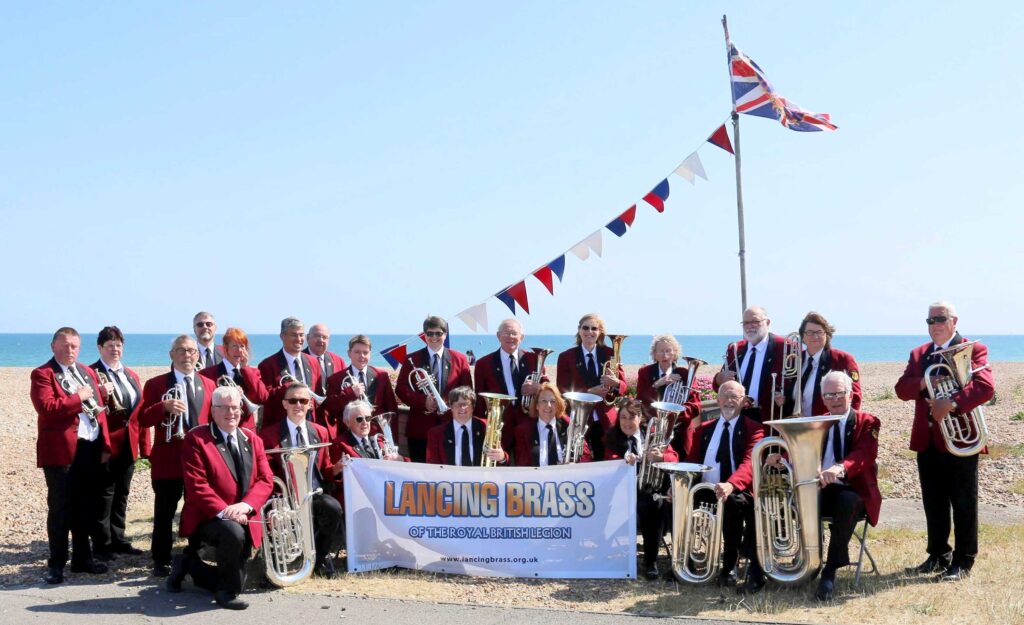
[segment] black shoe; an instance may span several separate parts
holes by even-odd
[[[93,554],[94,559],[104,562],[110,562],[116,560],[116,557],[112,551],[108,550],[96,550]]]
[[[102,574],[108,572],[108,565],[91,560],[86,562],[77,564],[73,563],[71,566],[71,571],[75,573]]]
[[[172,568],[171,573],[167,576],[165,585],[168,592],[173,593],[178,593],[182,592],[182,586],[186,573],[186,563],[179,560]]]
[[[830,601],[834,599],[834,579],[825,577],[823,577],[819,582],[815,596],[815,598],[820,601]]]
[[[337,572],[332,560],[326,559],[317,564],[314,569],[313,574],[314,576],[328,579],[336,577]]]
[[[970,569],[957,564],[953,564],[942,573],[935,578],[935,582],[953,582],[960,581],[966,578],[970,575]]]
[[[63,583],[65,581],[63,571],[63,567],[49,566],[47,572],[44,578],[45,583],[52,585]]]
[[[907,567],[904,571],[908,574],[928,574],[941,572],[947,569],[951,566],[951,555],[947,554],[942,556],[930,556],[923,562],[919,565],[911,567]]]
[[[153,568],[153,575],[156,577],[166,577],[170,575],[171,571],[171,567],[167,564],[156,564]]]
[[[660,575],[656,562],[646,566],[646,569],[644,573],[645,578],[650,581],[657,580]]]
[[[718,576],[717,581],[717,585],[720,587],[735,586],[737,582],[737,578],[733,570],[721,571]]]
[[[111,553],[131,555],[143,555],[143,550],[137,548],[128,543],[116,543],[118,544],[113,544],[108,548]]]
[[[746,579],[744,583],[737,587],[737,592],[741,594],[752,594],[761,590],[766,584],[766,578],[763,572],[759,569],[748,571]]]
[[[221,590],[220,590],[215,593],[215,600],[217,604],[226,609],[239,610],[243,610],[248,608],[248,603],[239,599],[236,594]]]

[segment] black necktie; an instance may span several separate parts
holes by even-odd
[[[318,387],[318,393],[322,395],[326,395],[326,381],[329,374],[328,373],[326,361],[327,359],[325,355],[319,357],[320,364],[321,368],[321,374],[320,383]]]
[[[186,415],[185,426],[186,430],[190,429],[193,423],[198,423],[199,414],[196,402],[195,391],[193,384],[193,380],[191,376],[184,376],[184,382],[186,393],[188,409],[188,414]]]
[[[442,391],[443,387],[441,380],[441,373],[439,363],[439,356],[435,353],[433,356],[431,368],[436,382],[438,391]]]
[[[812,371],[814,363],[814,357],[808,357],[807,362],[801,377],[801,390],[805,389],[808,380]]]
[[[724,482],[728,480],[732,473],[732,463],[731,442],[729,434],[729,421],[724,421],[723,428],[719,443],[716,459],[719,463],[720,475],[720,481]]]
[[[121,403],[125,408],[130,410],[132,408],[130,396],[125,385],[121,380],[119,375],[113,370],[108,369],[108,373],[111,380],[114,384],[121,399]]]
[[[369,438],[363,438],[363,447],[366,457],[370,458],[379,459],[375,449],[371,443]]]
[[[303,374],[303,369],[301,361],[301,355],[294,359],[295,378],[299,381],[305,382],[305,378]]]
[[[842,462],[843,458],[842,434],[839,425],[838,421],[832,425],[832,448],[835,462],[838,463]]]
[[[592,379],[596,379],[598,378],[596,365],[593,353],[587,353],[587,370]]]
[[[296,436],[297,446],[302,447],[306,446],[305,438],[303,433],[303,429],[300,427],[296,427]]]
[[[234,382],[241,388],[244,388],[243,382],[243,378],[240,367],[234,368],[233,377]]]
[[[629,452],[635,455],[638,453],[637,450],[636,441],[635,437],[631,436],[629,438]]]
[[[551,424],[547,424],[546,427],[548,432],[547,437],[547,448],[548,466],[554,466],[558,464],[557,442],[553,428]]]
[[[229,434],[227,442],[228,448],[234,464],[236,477],[236,481],[241,485],[242,475],[242,460],[240,452],[237,446],[237,442],[233,434]]]
[[[361,369],[358,373],[358,380],[360,384],[364,386],[364,391],[366,388],[366,382],[364,373]]]
[[[205,350],[205,361],[204,366],[208,367],[214,365],[214,360],[213,355],[211,350],[208,346]]]
[[[462,425],[461,442],[460,444],[461,448],[461,466],[474,466],[471,455],[468,429],[466,425]]]
[[[517,395],[518,377],[518,369],[516,360],[514,354],[509,354],[509,363],[510,379],[512,382],[512,387],[509,391],[509,394],[513,396]]]
[[[743,377],[743,384],[746,394],[751,395],[751,387],[753,376],[757,361],[758,351],[751,346],[752,353],[750,356],[748,366]]]

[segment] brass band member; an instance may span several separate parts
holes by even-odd
[[[372,343],[368,335],[358,334],[350,338],[348,344],[348,353],[350,365],[337,370],[328,381],[327,399],[322,423],[333,438],[337,437],[339,428],[345,428],[342,416],[348,403],[360,398],[365,398],[372,406],[374,415],[389,413],[398,414],[398,405],[394,388],[388,371],[369,365],[372,349]],[[397,431],[397,418],[392,426]]]
[[[543,382],[530,408],[530,419],[521,423],[517,427],[515,437],[515,465],[520,466],[549,466],[563,463],[565,457],[569,419],[566,415],[566,403],[557,387],[549,382]],[[580,462],[589,462],[593,458],[588,444],[584,442]]]
[[[718,585],[723,586],[735,583],[734,569],[740,552],[749,559],[745,583],[737,589],[741,592],[756,592],[766,584],[765,576],[756,555],[754,504],[751,491],[752,483],[751,455],[755,444],[765,435],[760,423],[741,414],[746,396],[743,386],[734,380],[728,380],[718,388],[718,401],[721,412],[719,419],[704,422],[698,429],[687,462],[710,466],[711,470],[702,474],[702,482],[715,484],[714,494],[724,503],[722,526],[723,553]],[[707,501],[701,498],[712,491],[697,492],[695,506]]]
[[[258,367],[262,380],[271,393],[263,411],[263,428],[285,419],[285,413],[281,401],[287,389],[288,383],[282,383],[282,378],[286,375],[306,384],[312,389],[319,388],[321,371],[315,359],[302,351],[305,344],[305,328],[303,322],[295,317],[287,317],[281,321],[280,335],[282,349],[261,361]],[[314,406],[314,416],[319,413]]]
[[[247,334],[241,329],[232,327],[227,329],[222,338],[224,358],[217,364],[201,370],[199,374],[216,383],[223,375],[231,378],[251,403],[261,406],[269,402],[270,394],[260,375],[259,370],[249,365],[250,344]],[[240,427],[254,430],[256,426],[255,417],[248,409],[243,400],[243,417]]]
[[[726,350],[724,368],[714,377],[714,387],[717,391],[723,383],[728,380],[739,381],[754,400],[754,404],[743,409],[743,415],[752,418],[760,423],[769,420],[769,411],[773,401],[771,383],[773,372],[781,384],[785,339],[769,332],[771,321],[766,310],[759,306],[753,306],[744,311],[742,324],[744,338],[729,345]]]
[[[343,424],[330,449],[331,460],[336,463],[341,462],[342,464],[350,458],[360,458],[381,459],[391,461],[406,462],[410,460],[400,455],[397,450],[388,450],[386,441],[382,434],[371,434],[372,406],[364,400],[356,400],[347,404],[343,413]],[[338,488],[333,493],[344,507],[343,484],[343,472],[338,472],[337,477]]]
[[[821,383],[825,375],[831,371],[843,371],[850,377],[852,383],[851,396],[852,407],[856,410],[860,408],[862,396],[861,391],[859,367],[852,355],[833,347],[831,341],[836,329],[819,313],[811,311],[805,316],[800,325],[799,332],[802,341],[806,348],[802,356],[803,366],[798,385],[794,379],[786,387],[783,406],[783,415],[794,415],[796,401],[800,401],[802,417],[824,415],[827,407],[821,396]],[[776,403],[779,404],[781,398],[776,397]]]
[[[194,316],[193,321],[194,333],[198,351],[198,358],[196,369],[200,370],[220,363],[223,355],[217,349],[215,338],[217,326],[212,314],[203,310]]]
[[[326,324],[320,323],[311,326],[307,337],[308,344],[304,352],[316,360],[321,372],[319,388],[313,389],[319,395],[323,396],[327,394],[327,387],[328,379],[337,372],[345,369],[345,361],[341,356],[329,350],[331,334]]]
[[[611,429],[606,437],[606,460],[625,459],[628,464],[635,464],[645,455],[653,462],[677,462],[679,458],[675,450],[670,446],[664,449],[647,448],[644,434],[646,430],[641,427],[641,417],[643,413],[643,405],[639,399],[625,399],[618,408],[616,426]],[[637,520],[643,539],[643,568],[646,579],[653,580],[658,579],[657,557],[666,525],[671,522],[671,506],[654,499],[654,494],[665,495],[669,485],[669,477],[665,474],[663,486],[654,493],[638,488],[637,497]]]
[[[473,413],[478,397],[471,387],[464,386],[453,389],[449,394],[447,400],[452,412],[452,419],[431,429],[428,433],[426,463],[431,464],[438,464],[464,466],[481,466],[481,454],[501,465],[508,462],[508,454],[501,448],[484,448],[487,423],[483,418],[475,417]]]
[[[931,341],[912,350],[905,370],[895,387],[896,395],[903,401],[915,401],[915,411],[909,448],[916,452],[923,503],[927,525],[927,560],[907,571],[911,573],[940,573],[939,580],[956,581],[968,575],[974,563],[978,548],[977,530],[978,454],[962,457],[950,454],[938,425],[949,413],[966,414],[988,402],[994,395],[993,373],[987,367],[987,347],[980,343],[974,343],[971,364],[974,373],[970,381],[949,399],[930,399],[926,389],[925,371],[930,365],[942,363],[941,356],[933,355],[935,351],[963,343],[965,339],[957,331],[958,318],[954,306],[946,301],[930,305],[926,321]],[[951,512],[955,544],[952,550],[948,542]]]
[[[640,368],[638,372],[636,397],[643,402],[645,416],[649,417],[655,412],[651,408],[651,403],[663,400],[666,388],[670,385],[686,380],[688,372],[686,367],[676,366],[676,362],[682,357],[682,349],[676,338],[670,334],[659,334],[652,339],[650,354],[654,362]],[[693,436],[700,419],[701,404],[699,391],[692,387],[684,403],[685,410],[678,415],[671,444],[676,453],[682,457],[686,456],[692,444]]]

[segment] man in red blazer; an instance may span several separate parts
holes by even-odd
[[[194,315],[193,322],[194,333],[198,351],[198,358],[196,369],[201,370],[222,362],[223,354],[217,347],[215,338],[217,327],[215,320],[212,314],[204,310]]]
[[[327,401],[323,407],[321,424],[327,428],[332,440],[336,437],[340,428],[344,428],[342,416],[348,403],[364,396],[373,407],[373,415],[393,413],[392,429],[397,436],[397,427],[398,403],[388,370],[369,365],[372,348],[371,338],[363,334],[357,334],[349,339],[348,353],[351,365],[338,369],[328,381]],[[373,431],[379,431],[374,423]]]
[[[49,551],[45,581],[50,585],[64,582],[63,570],[68,560],[68,531],[72,538],[72,571],[96,574],[107,572],[107,566],[94,560],[90,537],[98,550],[103,547],[103,537],[99,528],[102,502],[100,489],[102,465],[110,458],[110,440],[97,378],[92,370],[77,362],[81,344],[80,334],[71,327],[62,327],[55,332],[51,341],[52,359],[31,372],[30,398],[37,413],[37,466],[43,469],[47,490],[47,532]]]
[[[688,379],[689,372],[686,367],[676,366],[676,362],[682,357],[682,349],[676,338],[671,333],[653,336],[651,347],[651,356],[654,362],[640,368],[638,372],[636,396],[643,403],[645,416],[652,418],[656,412],[651,406],[652,402],[662,401],[669,385]],[[683,404],[685,410],[677,416],[671,446],[679,456],[684,457],[689,453],[696,429],[700,422],[701,407],[700,392],[692,387]]]
[[[438,407],[433,397],[418,390],[410,380],[414,368],[422,369],[432,376],[435,387],[443,398],[453,389],[460,386],[472,386],[472,378],[467,359],[463,354],[445,347],[445,339],[448,333],[448,324],[442,317],[430,316],[423,321],[423,330],[426,347],[411,354],[400,370],[396,387],[397,397],[410,407],[406,429],[406,437],[410,457],[413,462],[424,462],[426,458],[427,436],[430,429],[441,422],[447,416],[438,413]]]
[[[323,493],[312,496],[313,527],[316,558],[313,574],[322,577],[332,578],[337,574],[330,554],[342,527],[342,509],[339,501],[331,495],[336,487],[336,477],[342,470],[342,462],[331,463],[329,449],[321,448],[312,451],[313,480],[312,489],[321,488]],[[284,400],[287,418],[283,421],[263,429],[260,436],[267,450],[292,448],[331,442],[324,427],[307,420],[307,413],[312,407],[311,390],[303,383],[295,382],[286,391]],[[276,457],[271,462],[274,473],[284,481],[285,477],[281,456],[270,454]]]
[[[502,321],[497,330],[497,335],[500,345],[499,349],[482,357],[476,362],[473,374],[476,394],[484,392],[503,394],[517,398],[506,407],[503,416],[503,426],[502,443],[505,450],[513,446],[514,432],[518,424],[526,418],[522,405],[523,398],[531,396],[539,389],[540,380],[526,381],[537,370],[537,356],[532,352],[526,353],[520,348],[525,336],[520,322],[513,318]],[[485,414],[486,404],[483,398],[479,398],[476,408],[476,414]]]
[[[327,383],[329,378],[337,372],[346,369],[345,360],[339,355],[329,350],[331,334],[326,324],[319,323],[311,326],[307,338],[307,347],[303,351],[314,358],[317,362],[321,373],[319,386],[312,389],[319,395],[323,396],[327,395]]]
[[[953,305],[947,302],[936,302],[930,306],[926,321],[931,341],[912,350],[906,369],[895,385],[896,396],[905,401],[915,401],[915,414],[911,432],[910,449],[918,453],[917,460],[928,535],[927,558],[922,564],[907,570],[912,573],[940,573],[939,580],[956,581],[969,574],[977,554],[978,454],[962,457],[950,455],[938,424],[949,414],[966,414],[991,400],[995,391],[992,372],[987,366],[987,347],[975,341],[970,364],[974,372],[970,381],[950,398],[931,400],[926,388],[925,372],[930,365],[943,363],[942,357],[933,352],[966,342],[956,329],[958,319]],[[955,545],[951,550],[949,542],[951,511]]]
[[[397,449],[391,452],[387,449],[386,441],[382,434],[371,433],[372,406],[365,401],[357,399],[346,405],[343,415],[343,422],[330,450],[331,461],[337,464],[340,460],[342,464],[349,458],[365,458],[404,462],[408,463],[409,459],[398,454]],[[334,495],[344,508],[343,481],[343,472],[338,472]]]
[[[263,428],[277,423],[286,418],[282,402],[287,386],[281,383],[282,376],[289,375],[313,389],[320,387],[321,371],[315,358],[302,352],[305,342],[305,331],[303,322],[296,317],[288,317],[282,320],[280,336],[282,343],[282,349],[262,361],[258,366],[263,382],[271,393],[263,411]],[[314,418],[319,413],[314,406]]]
[[[730,344],[726,349],[724,367],[714,378],[713,385],[716,391],[727,380],[739,381],[754,400],[754,404],[743,409],[743,415],[762,423],[771,419],[774,403],[772,392],[772,374],[775,374],[777,394],[783,392],[782,366],[785,338],[769,333],[771,321],[766,310],[759,306],[753,306],[744,311],[742,324],[744,339]]]
[[[225,332],[222,338],[224,358],[216,364],[202,369],[199,374],[217,384],[222,376],[226,376],[234,381],[246,398],[255,405],[262,406],[269,401],[270,394],[261,377],[259,370],[248,365],[250,345],[247,334],[239,328],[230,327]],[[240,427],[254,430],[257,428],[256,417],[247,407],[243,400],[243,417]]]
[[[454,388],[446,400],[452,410],[452,419],[438,425],[428,431],[426,462],[432,464],[467,466],[481,466],[482,455],[500,464],[506,464],[510,456],[501,448],[485,449],[485,436],[487,423],[484,419],[473,416],[477,395],[470,386]]]
[[[152,445],[151,429],[140,428],[139,419],[142,403],[142,387],[138,374],[122,364],[124,334],[115,326],[106,326],[97,335],[97,344],[100,358],[90,366],[99,378],[101,373],[106,383],[101,382],[99,390],[108,409],[105,414],[110,435],[111,455],[107,470],[103,477],[102,492],[103,502],[101,525],[105,542],[96,549],[108,555],[118,553],[141,555],[142,551],[132,546],[125,535],[127,505],[136,458],[149,457]]]
[[[702,475],[701,481],[714,484],[716,497],[723,501],[723,557],[719,585],[724,586],[734,582],[733,571],[741,551],[749,560],[746,582],[737,589],[741,592],[756,592],[766,584],[764,573],[757,558],[755,537],[754,502],[751,492],[752,478],[751,454],[755,445],[765,434],[760,423],[741,414],[746,393],[742,385],[733,380],[726,380],[718,389],[718,399],[721,412],[720,418],[703,423],[698,429],[687,462],[707,465],[713,468]],[[703,503],[698,496],[695,506]]]
[[[576,336],[576,346],[560,353],[558,357],[556,378],[559,391],[564,394],[571,391],[586,392],[613,399],[624,394],[627,389],[624,371],[621,365],[615,374],[605,375],[605,365],[613,356],[613,348],[604,345],[605,329],[603,320],[598,314],[588,313],[579,320]],[[589,446],[596,460],[604,459],[604,437],[616,420],[616,410],[605,401],[596,404],[587,434]]]
[[[151,545],[155,576],[164,577],[170,573],[171,555],[173,540],[173,518],[184,491],[182,468],[183,440],[175,436],[178,431],[187,432],[193,427],[209,422],[211,398],[216,386],[211,380],[199,375],[195,367],[198,360],[198,352],[195,341],[189,335],[180,335],[173,340],[170,352],[172,367],[170,372],[149,379],[144,386],[140,419],[141,427],[155,427],[154,443],[151,458],[151,480],[154,493],[153,533]],[[164,395],[177,385],[183,392],[182,399],[164,399]],[[176,424],[183,418],[180,428]]]
[[[185,438],[183,458],[186,497],[180,520],[180,535],[189,539],[189,545],[184,558],[166,584],[169,592],[179,592],[186,571],[192,573],[194,578],[201,576],[195,572],[204,568],[196,555],[202,543],[215,546],[217,559],[215,600],[221,607],[238,610],[247,608],[249,604],[237,598],[244,585],[244,569],[252,547],[262,544],[262,509],[273,489],[272,475],[262,441],[253,431],[238,427],[242,411],[240,394],[235,387],[221,387],[213,390],[213,423],[192,429]]]

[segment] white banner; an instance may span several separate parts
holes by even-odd
[[[349,572],[362,572],[394,566],[453,574],[547,578],[636,578],[636,468],[620,460],[539,468],[498,467],[494,468],[443,466],[355,458],[343,468]]]

